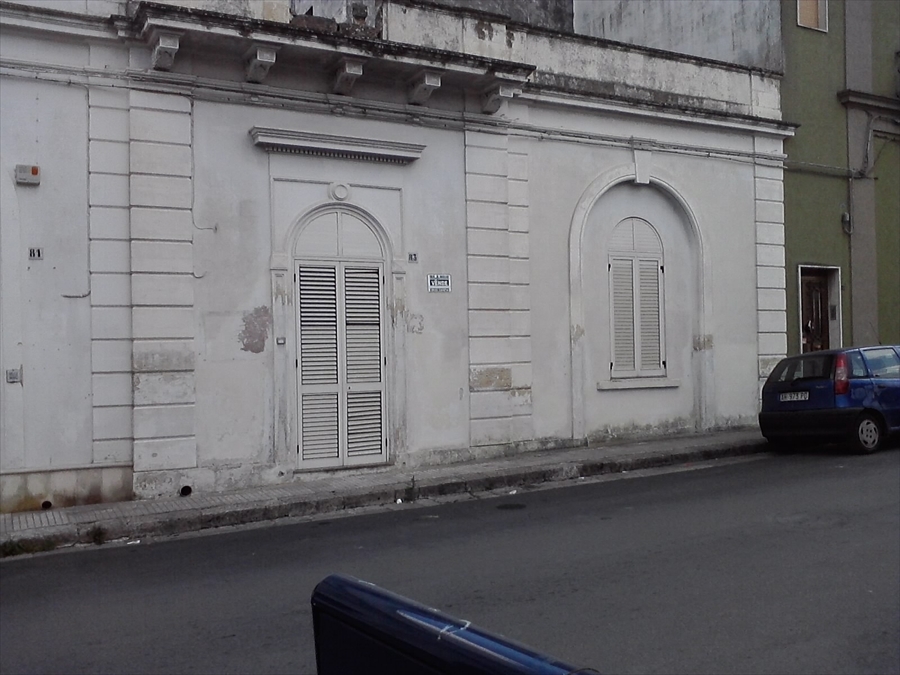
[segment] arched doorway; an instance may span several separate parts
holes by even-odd
[[[387,346],[386,301],[388,293],[388,278],[384,270],[389,257],[385,236],[379,224],[366,213],[348,204],[322,206],[306,216],[301,224],[293,250],[295,313],[299,468],[304,469],[329,468],[385,463],[389,455],[387,427]]]

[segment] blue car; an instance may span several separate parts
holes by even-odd
[[[783,359],[774,367],[763,388],[759,423],[762,434],[773,445],[782,445],[790,441],[845,442],[861,453],[872,453],[880,449],[889,435],[900,431],[900,346],[873,346],[812,352]]]

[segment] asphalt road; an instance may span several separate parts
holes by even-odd
[[[315,673],[309,597],[316,583],[332,571],[355,575],[569,661],[608,673],[900,673],[900,452],[894,450],[866,458],[827,452],[767,458],[689,471],[591,483],[421,508],[406,506],[380,513],[130,546],[110,546],[0,562],[0,672],[13,673]]]

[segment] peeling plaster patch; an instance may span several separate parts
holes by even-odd
[[[512,385],[512,369],[508,367],[486,367],[482,368],[470,368],[469,387],[470,391],[490,390],[509,390]]]
[[[713,345],[713,337],[710,333],[705,335],[694,335],[693,346],[694,351],[703,351],[712,349]]]
[[[572,335],[572,340],[573,344],[578,342],[582,338],[584,334],[584,328],[577,324],[574,328]]]
[[[492,40],[493,38],[494,28],[492,23],[484,21],[478,21],[475,27],[476,33],[479,39],[485,39]]]
[[[243,317],[243,328],[238,337],[242,345],[241,350],[255,353],[260,353],[264,351],[268,335],[268,331],[272,321],[271,312],[268,306],[259,306],[250,312],[246,312]]]
[[[185,352],[175,349],[168,350],[160,349],[155,351],[137,352],[133,353],[133,371],[138,372],[187,371],[194,370],[194,352]]]
[[[767,378],[777,364],[781,361],[782,357],[780,356],[770,356],[768,357],[762,356],[758,358],[759,364],[759,378]]]
[[[420,314],[409,314],[407,317],[407,331],[414,334],[422,334],[424,330],[424,316]]]
[[[285,281],[285,275],[280,273],[276,275],[274,287],[275,300],[279,302],[283,305],[292,305],[292,290]]]
[[[396,326],[399,319],[405,316],[406,310],[405,304],[402,299],[398,298],[391,303],[389,308],[391,314],[392,324]]]

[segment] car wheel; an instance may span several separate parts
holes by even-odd
[[[853,429],[853,434],[851,438],[851,443],[855,450],[861,453],[873,453],[879,450],[884,440],[884,433],[879,419],[870,413],[863,413],[858,417]]]

